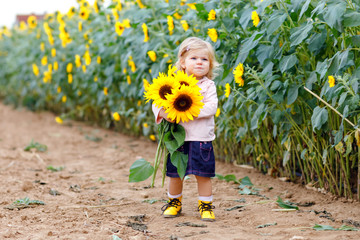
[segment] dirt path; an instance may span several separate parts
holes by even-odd
[[[148,189],[149,181],[138,183],[128,183],[129,168],[136,158],[143,157],[150,160],[155,154],[156,144],[147,140],[125,136],[115,132],[96,128],[77,122],[61,125],[55,123],[53,114],[49,113],[36,114],[23,109],[15,110],[0,103],[0,239],[120,239],[282,239],[360,239],[360,232],[350,231],[316,231],[310,228],[316,224],[329,225],[335,228],[341,227],[343,220],[351,220],[356,226],[360,221],[360,204],[342,199],[336,200],[332,195],[319,193],[291,183],[286,183],[261,174],[255,170],[236,167],[231,164],[217,163],[217,173],[224,175],[233,174],[238,178],[248,176],[260,191],[260,195],[239,195],[238,185],[213,178],[214,201],[217,222],[209,223],[200,221],[196,211],[197,197],[196,183],[193,175],[186,181],[184,192],[183,215],[174,219],[163,219],[160,210],[166,198],[166,187],[161,188],[159,178],[154,189]],[[277,196],[298,203],[315,203],[308,207],[300,207],[300,211],[290,212],[276,212],[271,209],[280,209],[276,202]],[[13,201],[26,198],[42,201],[46,205],[34,205],[30,208],[8,210]],[[32,140],[47,145],[48,149],[46,153],[22,151]],[[62,171],[54,172],[47,169],[50,165],[54,168],[65,167]],[[265,224],[274,224],[263,228],[256,227]],[[231,211],[237,205],[246,205]],[[96,137],[102,139],[98,142],[94,141]]]

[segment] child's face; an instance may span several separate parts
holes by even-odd
[[[185,71],[188,75],[192,75],[192,74],[199,80],[203,78],[209,72],[210,62],[209,56],[207,51],[201,50],[191,50],[189,53],[181,63],[182,68],[186,70]]]

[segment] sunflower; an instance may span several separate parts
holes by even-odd
[[[115,30],[118,35],[121,36],[125,29],[125,26],[120,22],[116,22],[115,25]]]
[[[253,24],[256,28],[257,27],[260,21],[260,19],[256,11],[252,11],[251,18],[253,20]]]
[[[187,122],[190,120],[192,120],[199,115],[201,109],[205,104],[201,101],[204,97],[197,92],[193,87],[184,85],[179,88],[174,89],[173,93],[167,96],[168,101],[167,106],[165,113],[168,113],[169,118],[177,123],[181,122]]]
[[[39,69],[37,65],[36,64],[32,64],[33,72],[35,76],[38,76],[39,74]]]
[[[174,75],[175,80],[180,83],[180,86],[189,86],[195,89],[195,91],[199,91],[202,89],[196,85],[198,81],[193,75],[189,76],[183,71],[177,71]]]
[[[67,15],[69,19],[70,19],[74,16],[76,11],[75,7],[72,7],[68,10]]]
[[[159,107],[166,106],[167,96],[168,94],[172,94],[174,90],[179,88],[179,84],[176,80],[175,82],[173,77],[169,77],[162,73],[160,73],[158,77],[154,79],[152,84],[148,87],[148,91],[144,92],[144,97],[148,100],[145,102],[147,102],[152,99],[154,104]]]
[[[225,88],[225,97],[228,98],[231,92],[231,89],[229,83],[226,83]]]
[[[32,29],[36,27],[37,26],[37,22],[36,18],[37,19],[36,17],[32,15],[33,16],[29,16],[27,20],[28,26]]]
[[[214,9],[211,9],[211,10],[208,15],[208,21],[213,20],[217,19],[216,18],[216,13]]]
[[[335,78],[331,75],[329,76],[328,77],[329,87],[331,88],[335,86]]]
[[[167,21],[168,25],[169,35],[172,35],[174,28],[174,24],[173,17],[168,15],[167,17]]]
[[[235,82],[239,84],[239,86],[244,86],[244,81],[242,77],[244,72],[244,68],[242,63],[239,63],[237,67],[235,68],[233,72],[234,76]]]
[[[186,20],[181,20],[180,23],[181,23],[184,30],[185,31],[187,31],[189,28],[189,26]]]
[[[146,24],[144,23],[143,22],[142,27],[144,34],[144,42],[148,42],[149,41],[149,37],[148,28]]]
[[[155,62],[157,57],[156,58],[156,54],[155,51],[148,51],[147,53],[152,62]]]
[[[210,38],[213,42],[216,42],[218,37],[218,36],[217,32],[215,28],[209,28],[207,33]]]
[[[83,20],[87,20],[90,14],[90,13],[89,9],[85,7],[81,7],[79,13],[80,16]]]

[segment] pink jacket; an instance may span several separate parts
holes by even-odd
[[[204,79],[199,80],[197,84],[201,89],[200,93],[201,93],[203,97],[202,101],[204,105],[200,112],[199,116],[193,120],[186,122],[179,122],[184,127],[186,134],[185,141],[212,141],[215,139],[215,135],[214,131],[215,125],[214,116],[217,110],[218,102],[216,87],[214,82],[206,77],[202,78]],[[155,116],[155,120],[158,125],[163,119],[163,118],[159,116],[160,109],[153,104],[152,109]]]

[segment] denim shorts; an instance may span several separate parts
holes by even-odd
[[[215,177],[215,160],[212,142],[210,141],[205,142],[195,141],[188,141],[176,151],[184,152],[182,153],[188,154],[188,162],[185,175],[191,175],[191,174],[204,177]],[[167,161],[167,170],[166,175],[169,177],[179,177],[177,172],[177,168],[171,163],[169,154]]]

